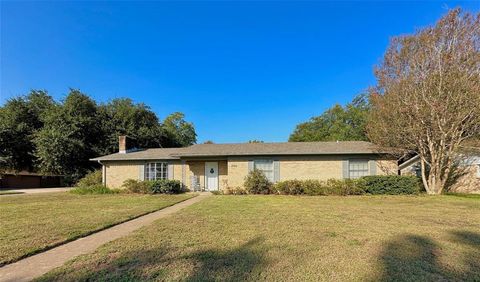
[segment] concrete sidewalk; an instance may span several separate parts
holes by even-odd
[[[201,193],[200,195],[166,208],[140,217],[93,234],[73,241],[36,255],[31,256],[14,263],[6,265],[0,268],[0,281],[29,281],[44,274],[53,269],[60,266],[77,256],[92,252],[103,244],[125,236],[142,227],[150,224],[157,219],[163,218],[193,204],[201,201],[212,194],[208,193]]]

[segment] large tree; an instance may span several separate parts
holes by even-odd
[[[56,104],[46,91],[40,91],[32,90],[28,95],[15,98],[8,100],[3,107],[0,107],[0,167],[4,170],[30,170],[34,167],[35,159],[33,155],[35,148],[33,141],[35,133],[43,126],[43,115]]]
[[[44,125],[36,134],[34,141],[36,146],[35,155],[38,159],[37,164],[40,171],[47,173],[61,174],[70,176],[74,179],[81,177],[94,165],[89,159],[98,155],[97,146],[98,140],[101,135],[97,113],[97,105],[90,97],[73,88],[64,101],[62,105],[58,105],[46,113],[43,119]]]
[[[166,117],[163,123],[163,129],[167,137],[164,142],[165,147],[183,147],[191,145],[196,143],[196,138],[197,136],[193,124],[184,120],[184,114],[179,112],[175,112]]]
[[[415,152],[420,156],[424,186],[429,194],[440,194],[449,182],[458,155],[457,150],[461,143],[473,136],[478,136],[480,129],[480,14],[474,15],[456,9],[450,11],[433,26],[422,29],[411,35],[401,36],[393,38],[384,56],[383,62],[376,68],[377,86],[371,89],[372,115],[368,127],[368,136],[377,144],[398,148],[403,152]]]
[[[125,98],[119,98],[111,101],[99,107],[98,112],[100,119],[100,124],[102,128],[103,136],[100,141],[99,146],[99,155],[111,154],[118,151],[118,135],[127,135],[134,144],[130,144],[138,148],[161,147],[165,145],[161,143],[165,138],[165,134],[162,129],[161,123],[155,113],[149,107],[142,103],[136,104],[131,99]]]
[[[192,123],[185,121],[183,113],[174,113],[166,118],[163,124],[154,112],[147,106],[141,103],[137,104],[126,98],[115,99],[105,104],[98,105],[93,99],[78,90],[72,89],[62,102],[56,103],[47,92],[33,90],[27,95],[8,100],[4,106],[0,107],[0,172],[8,170],[20,170],[24,169],[68,176],[73,181],[95,167],[95,163],[88,160],[93,157],[118,152],[118,135],[128,135],[136,148],[188,146],[196,142],[196,134]]]
[[[291,142],[324,141],[358,141],[367,140],[365,127],[369,110],[369,103],[366,95],[362,94],[354,98],[352,102],[343,107],[340,105],[336,105],[324,112],[322,115],[315,117],[304,123],[299,124],[289,138],[290,143]]]

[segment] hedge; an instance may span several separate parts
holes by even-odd
[[[121,192],[117,189],[110,189],[106,187],[101,184],[95,184],[97,185],[83,186],[79,186],[74,188],[70,190],[70,193],[81,195],[94,194],[115,194]]]
[[[180,181],[176,180],[163,180],[145,181],[141,181],[129,179],[124,182],[122,186],[129,192],[133,193],[146,194],[177,194],[185,192]]]
[[[360,195],[365,193],[363,180],[359,179],[357,180],[349,179],[343,180],[331,179],[326,181],[314,180],[289,180],[276,183],[273,189],[275,193],[286,195],[318,195]]]
[[[342,180],[334,179],[330,179],[326,181],[314,180],[288,180],[276,183],[272,189],[272,193],[287,195],[355,195],[370,194],[374,195],[383,194],[395,195],[404,194],[416,194],[421,192],[421,186],[417,177],[411,176],[368,176],[357,179],[346,179]]]
[[[184,192],[186,192],[182,189],[182,185],[180,181],[176,180],[155,180],[157,181],[152,181],[151,188],[151,193],[154,194],[159,194],[157,193],[164,194],[178,194]]]
[[[384,176],[366,176],[362,178],[365,182],[365,192],[371,194],[377,195],[378,194],[387,194],[391,195],[408,194],[417,194],[421,192],[421,187],[420,182],[418,178],[414,176],[407,176],[388,175]]]

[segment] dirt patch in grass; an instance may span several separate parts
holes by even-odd
[[[76,195],[69,193],[49,193],[47,194],[36,194],[16,196],[4,196],[0,198],[0,265],[14,261],[52,247],[92,233],[147,213],[155,211],[192,197],[192,194],[174,195],[132,195],[128,194],[110,195]]]
[[[160,220],[136,233],[105,245],[92,254],[82,256],[47,274],[39,280],[73,281],[98,280],[185,280],[190,281],[205,280],[334,281],[386,281],[404,280],[415,281],[462,280],[479,281],[480,274],[480,200],[446,196],[304,197],[280,196],[215,196],[189,207],[170,217]]]

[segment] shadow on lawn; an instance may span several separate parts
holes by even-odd
[[[462,254],[461,261],[455,262],[451,262],[451,264],[462,264],[464,270],[460,272],[448,269],[438,261],[438,257],[440,254],[439,246],[432,240],[424,236],[410,235],[404,235],[388,243],[380,257],[384,265],[383,274],[379,280],[384,281],[443,281],[447,280],[480,281],[480,234],[466,231],[456,231],[451,233],[453,242],[464,245],[468,250],[466,253]]]
[[[213,280],[218,281],[247,280],[248,278],[252,279],[252,272],[265,266],[265,260],[261,252],[257,247],[264,239],[257,237],[239,247],[232,250],[225,251],[209,250],[197,252],[192,255],[188,255],[187,259],[195,261],[198,265],[195,269],[194,273],[186,281],[211,281]]]
[[[40,279],[42,281],[141,281],[161,280],[206,281],[226,281],[251,279],[256,269],[263,269],[265,262],[260,246],[263,241],[262,237],[257,237],[236,248],[223,251],[222,250],[208,249],[176,257],[173,250],[166,248],[144,249],[133,252],[126,252],[117,257],[98,261],[95,265],[89,264],[85,268],[80,264],[70,269],[65,273],[50,273]],[[189,272],[189,277],[182,276],[175,278],[175,270],[181,272]]]

